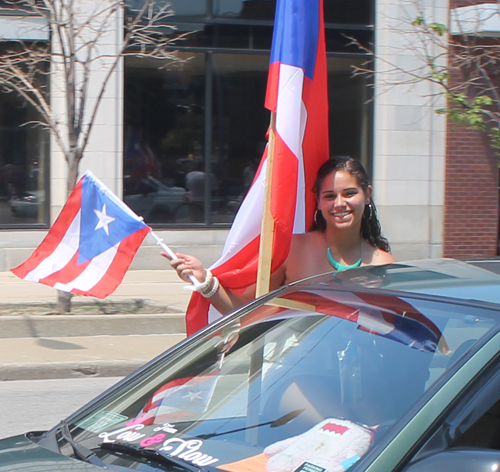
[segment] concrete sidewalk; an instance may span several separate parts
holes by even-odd
[[[154,314],[123,314],[56,315],[52,314],[34,315],[25,309],[28,304],[56,303],[56,290],[43,285],[22,281],[9,272],[0,272],[0,305],[22,305],[24,309],[15,314],[15,307],[9,311],[9,315],[0,315],[0,380],[9,380],[98,376],[121,376],[126,375],[178,342],[185,337],[184,313],[191,293],[183,289],[184,284],[172,270],[130,270],[116,292],[106,299],[105,303],[142,303],[156,308]],[[83,297],[74,297],[73,304],[91,301]]]

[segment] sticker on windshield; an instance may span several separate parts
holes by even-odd
[[[140,432],[146,427],[142,424],[136,424],[123,427],[113,431],[107,432],[101,432],[98,437],[102,439],[104,443],[112,443],[119,442],[132,443],[141,440],[140,447],[144,447],[161,446],[156,448],[160,452],[164,452],[173,457],[177,457],[200,467],[208,466],[220,461],[220,459],[207,454],[201,451],[204,441],[197,439],[191,439],[187,440],[177,437],[165,439],[166,435],[163,432],[153,436],[148,436]]]
[[[326,472],[327,470],[328,469],[319,466],[310,462],[304,462],[299,468],[294,471],[297,472]]]
[[[99,433],[99,432],[116,424],[126,421],[128,417],[117,413],[104,411],[78,422],[74,424],[79,427],[88,431],[95,433]]]

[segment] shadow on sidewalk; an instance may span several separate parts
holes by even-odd
[[[37,330],[33,320],[27,315],[23,315],[23,318],[26,322],[29,330],[32,337],[36,339],[36,343],[41,346],[47,348],[57,350],[74,350],[87,349],[80,345],[74,343],[44,338],[40,336]]]

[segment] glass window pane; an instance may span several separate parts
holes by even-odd
[[[206,9],[206,0],[169,0],[168,2],[177,17],[205,17],[207,12]],[[125,4],[129,9],[140,10],[144,6],[145,0],[126,0]]]
[[[212,15],[217,18],[232,19],[263,20],[274,20],[276,4],[276,0],[213,0]],[[373,22],[373,0],[324,0],[325,23],[350,24],[369,24]]]
[[[369,102],[369,85],[364,77],[352,77],[352,65],[362,66],[366,59],[344,58],[328,58],[327,64],[328,72],[329,116],[330,142],[330,155],[348,155],[361,159],[366,166],[371,158],[371,106]]]
[[[269,55],[249,55],[215,54],[213,62],[214,74],[213,86],[212,167],[218,185],[212,201],[211,223],[230,223],[252,181],[266,143],[265,135],[269,125],[270,113],[264,107],[264,103],[269,63]]]
[[[324,5],[325,23],[356,24],[373,24],[373,0],[351,0],[347,1],[343,0],[324,0]]]
[[[171,4],[176,16],[195,17],[205,17],[207,12],[206,9],[206,0],[169,0],[170,5]]]
[[[214,17],[220,17],[228,19],[274,20],[276,1],[274,0],[213,0],[212,12]]]
[[[343,53],[362,54],[366,52],[353,42],[356,41],[361,45],[369,50],[373,50],[373,31],[369,30],[337,29],[325,28],[325,35],[326,49],[328,53],[333,52]]]
[[[48,144],[49,136],[47,131],[34,125],[26,125],[40,119],[37,111],[15,92],[10,93],[0,93],[0,225],[4,227],[39,224],[48,224],[48,218],[46,201],[46,175],[45,170],[48,160]],[[13,45],[5,43],[0,46],[0,55],[8,48],[12,49]],[[40,83],[42,87],[47,80],[46,76],[40,76]]]
[[[170,224],[178,222],[203,222],[203,206],[190,204],[190,195],[186,186],[186,175],[202,163],[204,155],[204,129],[205,65],[204,54],[181,54],[182,59],[189,59],[182,67],[161,69],[158,61],[128,57],[125,62],[125,90],[124,201],[148,223],[159,223]]]

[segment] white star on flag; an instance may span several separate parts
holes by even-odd
[[[189,398],[190,401],[198,400],[202,400],[201,392],[200,391],[196,392],[190,391],[182,398]]]
[[[108,236],[109,236],[109,227],[108,225],[116,219],[106,214],[106,203],[104,203],[103,206],[102,211],[100,211],[96,209],[94,211],[97,216],[99,220],[94,230],[99,230],[97,229],[103,228]]]

